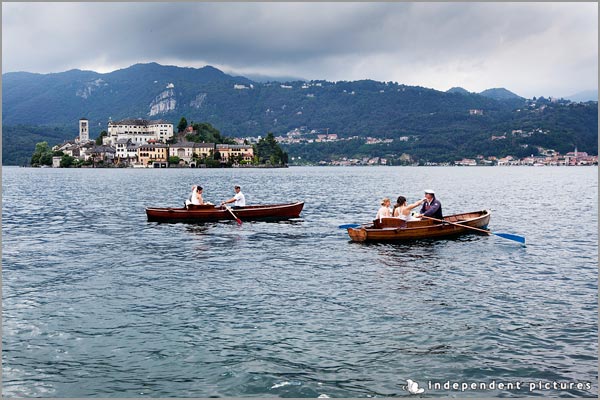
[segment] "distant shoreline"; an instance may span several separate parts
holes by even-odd
[[[199,170],[213,169],[218,170],[223,169],[280,169],[304,167],[327,168],[359,168],[363,167],[367,168],[380,167],[390,168],[399,167],[415,168],[446,167],[469,168],[492,168],[496,167],[503,168],[513,168],[518,167],[537,168],[541,167],[548,168],[562,168],[585,167],[598,167],[597,163],[592,165],[498,165],[490,166],[480,165],[474,166],[452,165],[364,165],[299,165],[277,166],[257,166],[239,167],[217,168],[192,168],[180,167],[158,168],[138,168],[98,167],[59,168],[45,167],[38,167],[15,165],[2,165],[3,168],[20,168],[43,169],[95,169],[118,170]]]

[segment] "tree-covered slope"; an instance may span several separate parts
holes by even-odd
[[[11,163],[18,158],[15,154],[21,151],[31,154],[37,140],[45,137],[51,145],[77,136],[78,119],[85,116],[90,122],[90,134],[93,138],[106,129],[108,120],[130,118],[165,119],[176,124],[183,115],[190,122],[207,122],[218,128],[223,136],[265,136],[268,131],[280,136],[295,128],[304,127],[336,133],[338,137],[365,136],[388,138],[407,136],[419,137],[419,141],[399,142],[393,146],[406,147],[415,153],[438,154],[465,154],[488,148],[492,151],[523,145],[519,140],[488,144],[490,137],[511,130],[543,128],[551,132],[531,139],[563,151],[577,145],[580,150],[597,154],[597,103],[576,104],[554,103],[540,98],[534,107],[526,100],[505,89],[496,89],[478,94],[457,90],[446,92],[395,83],[367,80],[348,82],[306,81],[258,83],[243,77],[230,76],[212,67],[185,68],[152,64],[139,64],[106,74],[76,70],[53,74],[9,73],[3,75],[3,163]]]

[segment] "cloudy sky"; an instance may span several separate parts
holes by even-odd
[[[2,2],[2,72],[25,71],[42,73],[59,72],[75,68],[108,72],[142,62],[157,62],[161,64],[196,67],[211,65],[229,73],[323,79],[332,81],[370,79],[422,86],[442,90],[457,86],[476,92],[495,87],[504,87],[524,97],[543,96],[565,96],[598,88],[598,3],[375,3],[363,2],[341,3],[127,3],[10,3]]]

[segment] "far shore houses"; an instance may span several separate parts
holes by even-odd
[[[202,166],[207,158],[213,158],[218,151],[219,163],[236,165],[252,163],[254,157],[253,146],[240,144],[231,145],[227,144],[201,143],[181,141],[174,143],[169,143],[174,138],[173,124],[163,120],[127,119],[115,122],[111,120],[108,123],[107,135],[102,138],[102,145],[97,145],[95,141],[89,139],[89,124],[87,118],[80,118],[79,123],[79,136],[72,141],[67,141],[52,148],[53,151],[61,151],[66,155],[96,164],[110,165],[139,168],[160,168],[169,166],[169,161],[177,157],[179,166],[196,167]],[[53,166],[58,167],[60,163],[60,157],[54,157]],[[188,127],[185,132],[192,133],[192,128]]]
[[[89,121],[82,117],[79,121],[79,136],[73,140],[54,146],[53,150],[78,159],[88,165],[94,165],[143,168],[162,168],[170,166],[195,167],[226,165],[239,166],[253,163],[255,158],[253,146],[243,143],[256,143],[261,137],[234,138],[235,144],[198,143],[185,141],[185,136],[196,133],[190,125],[181,134],[173,134],[173,124],[163,120],[127,119],[115,122],[109,119],[107,134],[101,139],[102,145],[98,145],[89,136]],[[598,157],[576,150],[563,155],[552,149],[545,149],[537,146],[539,155],[521,158],[510,156],[501,157],[480,155],[475,158],[465,158],[446,163],[427,162],[420,165],[497,166],[529,165],[534,166],[563,166],[598,165]],[[403,136],[395,138],[351,137],[340,137],[336,134],[328,134],[328,128],[324,128],[326,133],[316,129],[310,130],[306,127],[300,127],[288,132],[286,137],[279,136],[274,139],[279,143],[291,144],[322,142],[335,142],[347,140],[364,140],[365,145],[388,144],[397,141],[417,141],[416,136]],[[340,159],[322,160],[317,165],[393,165],[390,159],[371,156],[361,159],[344,157]],[[490,137],[492,141],[506,139],[508,135],[531,136],[534,131],[514,130],[512,132]],[[403,164],[414,164],[410,155],[403,153],[398,159]],[[61,157],[56,155],[53,159],[53,167],[60,167]]]

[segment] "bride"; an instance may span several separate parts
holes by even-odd
[[[412,209],[420,205],[424,202],[424,198],[412,204],[407,204],[406,198],[403,196],[399,196],[393,210],[393,217],[397,217],[403,220],[410,221],[417,221],[421,219],[419,218],[413,217],[410,213]]]
[[[188,199],[186,201],[186,206],[191,205],[201,205],[205,204],[202,195],[203,188],[200,186],[193,185],[195,186],[192,186],[192,192]]]

